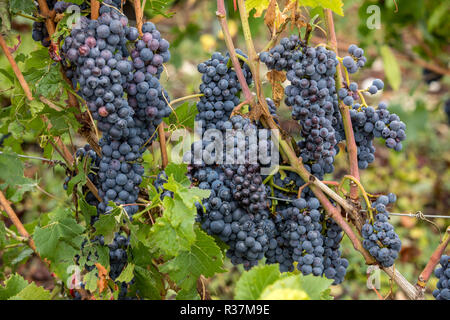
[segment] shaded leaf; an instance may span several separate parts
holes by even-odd
[[[392,51],[387,45],[383,45],[380,50],[381,56],[383,60],[384,68],[386,77],[388,81],[392,88],[396,91],[399,89],[401,82],[401,71],[396,58]]]

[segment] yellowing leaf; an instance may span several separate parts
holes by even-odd
[[[276,289],[263,294],[260,299],[263,300],[310,300],[309,296],[304,291],[287,288],[285,289]]]
[[[267,9],[269,4],[270,0],[247,0],[246,2],[245,0],[245,5],[247,14],[250,14],[253,9],[255,9],[254,17],[259,17],[262,15],[263,11]]]
[[[343,8],[343,4],[342,0],[299,0],[299,5],[302,6],[307,6],[313,8],[317,7],[321,7],[325,9],[329,9],[338,14],[342,16],[344,15]]]

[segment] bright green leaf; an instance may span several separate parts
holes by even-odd
[[[235,294],[235,300],[254,300],[258,299],[263,291],[267,286],[272,284],[280,278],[280,274],[278,265],[273,264],[271,265],[257,266],[253,268],[249,271],[243,273],[236,285]]]
[[[181,252],[173,259],[169,261],[159,269],[162,271],[169,274],[179,287],[185,289],[195,287],[197,279],[202,275],[206,277],[210,277],[217,273],[226,271],[222,269],[223,259],[222,253],[219,247],[215,243],[214,239],[198,228],[196,228],[196,242],[191,246],[190,250]]]
[[[30,284],[21,276],[17,274],[15,274],[5,281],[5,285],[4,286],[0,286],[0,300],[6,300],[13,296],[17,294]]]

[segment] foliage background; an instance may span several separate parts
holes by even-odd
[[[426,83],[422,65],[405,59],[404,51],[411,52],[422,61],[432,64],[448,65],[449,42],[447,38],[449,29],[447,17],[450,9],[448,1],[434,1],[432,6],[426,0],[397,1],[398,13],[393,1],[366,1],[348,0],[344,6],[345,17],[335,16],[338,41],[341,54],[350,43],[360,43],[367,53],[369,64],[358,76],[357,81],[364,84],[377,77],[388,81],[382,99],[389,101],[391,110],[397,113],[407,125],[407,137],[403,153],[390,152],[381,145],[377,146],[376,161],[361,173],[363,183],[371,193],[395,192],[399,199],[393,212],[450,215],[450,145],[449,118],[445,111],[445,101],[450,98],[448,92],[450,79],[448,75],[436,81]],[[149,17],[157,24],[160,31],[171,43],[172,59],[161,81],[173,98],[180,97],[198,92],[201,77],[195,68],[198,63],[209,58],[211,52],[227,50],[215,14],[215,1],[184,0],[172,2],[169,7],[170,17],[159,16]],[[51,211],[62,204],[68,207],[74,205],[61,187],[65,176],[64,170],[57,166],[51,167],[38,161],[28,160],[24,162],[25,177],[30,179],[29,189],[23,190],[23,200],[13,205],[24,223],[35,221],[42,213]],[[438,242],[440,235],[438,230],[443,231],[450,221],[446,219],[432,219],[436,226],[428,222],[406,217],[393,217],[394,221],[403,244],[401,254],[396,266],[411,282],[416,279]],[[5,114],[11,112],[10,105],[16,98],[8,77],[13,74],[5,57],[0,55],[0,134],[13,133],[12,137],[6,139],[4,145],[18,153],[59,159],[57,154],[49,155],[46,149],[36,143],[33,132],[21,130],[20,121],[8,123],[3,120]],[[331,294],[337,299],[377,299],[375,292],[366,288],[366,268],[360,255],[354,251],[349,241],[345,239],[343,243],[343,254],[350,262],[346,279],[343,284],[332,288]],[[12,249],[0,253],[0,264],[8,261],[12,268],[1,268],[0,281],[16,270],[28,280],[32,280],[48,289],[53,285],[52,277],[37,257],[29,259],[32,252]],[[224,269],[231,270],[208,279],[207,288],[213,298],[224,299],[233,298],[236,283],[243,269],[232,266],[227,259]],[[31,62],[21,58],[41,46],[31,40],[31,23],[26,18],[14,19],[13,28],[22,41],[14,55],[22,70],[29,68]],[[230,29],[237,47],[245,48],[239,24],[238,13],[233,10],[232,1],[227,1]],[[267,43],[268,35],[262,20],[251,18],[250,22],[257,50],[261,50]],[[368,15],[365,10],[369,4],[378,4],[381,8],[381,30],[370,31],[365,24]],[[380,293],[385,296],[391,293],[390,297],[405,298],[383,274]],[[289,120],[289,110],[282,106],[278,111],[283,120],[283,127],[294,134],[299,131],[295,122]],[[334,179],[338,179],[345,174],[346,159],[342,152],[337,158],[337,168]],[[324,42],[323,34],[316,28],[312,42],[319,43]],[[77,148],[85,144],[84,140],[72,132],[73,142]],[[382,54],[382,46],[387,46],[396,58],[390,59]],[[427,298],[431,298],[431,292],[437,281],[432,278],[428,285]],[[155,156],[147,155],[147,160],[158,161],[159,156],[155,145]],[[379,94],[369,100],[374,104],[381,99]],[[65,134],[62,139],[70,145],[69,135]],[[8,39],[11,46],[18,39]],[[271,87],[267,84],[267,96]],[[19,191],[17,199],[22,196]]]

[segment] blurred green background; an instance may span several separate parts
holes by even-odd
[[[394,192],[399,197],[393,212],[414,213],[418,211],[431,215],[450,215],[450,161],[449,102],[450,96],[448,92],[450,84],[449,69],[450,35],[450,3],[446,1],[403,0],[391,1],[364,1],[348,0],[344,6],[345,17],[335,15],[335,23],[340,52],[343,56],[349,44],[356,43],[364,47],[369,63],[355,78],[363,88],[374,78],[381,78],[387,84],[382,93],[367,98],[369,103],[375,104],[382,100],[388,101],[392,111],[398,114],[407,125],[407,138],[402,152],[394,152],[377,143],[376,161],[361,173],[362,182],[369,193],[383,193]],[[197,64],[209,58],[212,52],[226,50],[221,31],[215,15],[216,1],[185,0],[173,2],[169,7],[170,17],[158,16],[146,16],[156,23],[163,36],[170,41],[172,57],[161,80],[173,99],[198,92],[200,76],[196,69]],[[396,266],[413,284],[439,241],[441,234],[450,223],[450,219],[431,219],[434,224],[408,217],[392,217],[403,243],[402,251]],[[25,194],[24,199],[14,207],[25,222],[33,220],[42,212],[47,212],[63,201],[71,206],[71,199],[66,196],[61,186],[65,175],[61,168],[44,165],[39,161],[28,160],[25,165],[27,177],[36,178],[37,187]],[[366,267],[361,256],[354,251],[346,237],[343,242],[343,254],[350,262],[346,279],[342,285],[333,287],[332,294],[338,299],[377,299],[376,293],[366,288]],[[211,297],[219,299],[232,299],[234,292],[234,287],[242,269],[234,267],[227,260],[226,267],[230,271],[207,280]],[[50,276],[38,260],[32,259],[21,265],[26,257],[17,256],[14,250],[9,250],[1,259],[14,260],[17,270],[27,278],[45,286],[51,285]],[[21,38],[21,44],[15,55],[21,68],[24,64],[19,55],[31,52],[41,46],[31,40],[31,21],[21,17],[14,19],[13,28]],[[230,30],[237,48],[245,49],[238,13],[234,11],[232,1],[227,1]],[[267,44],[268,34],[262,18],[250,18],[256,49],[260,50]],[[43,155],[31,132],[24,132],[25,138],[29,136],[27,143],[14,148],[16,152],[31,155]],[[382,274],[380,294],[387,297],[404,298],[403,293],[386,276]],[[299,131],[297,124],[289,119],[289,111],[283,104],[278,111],[283,127],[294,135]],[[367,12],[367,6],[376,4],[380,10],[380,29],[370,30],[366,23],[372,14]],[[338,180],[346,173],[347,157],[342,151],[338,156],[335,174],[326,180]],[[9,104],[9,88],[4,86],[4,74],[0,72],[0,101],[3,113]],[[310,42],[316,44],[326,42],[323,32],[317,27]],[[4,56],[0,56],[0,69],[13,74]],[[427,298],[431,299],[431,292],[435,287],[436,279],[432,278],[427,287]],[[81,147],[85,142],[74,133],[74,144]],[[8,129],[0,116],[0,133],[5,134]],[[265,92],[270,96],[270,85],[266,82]]]

